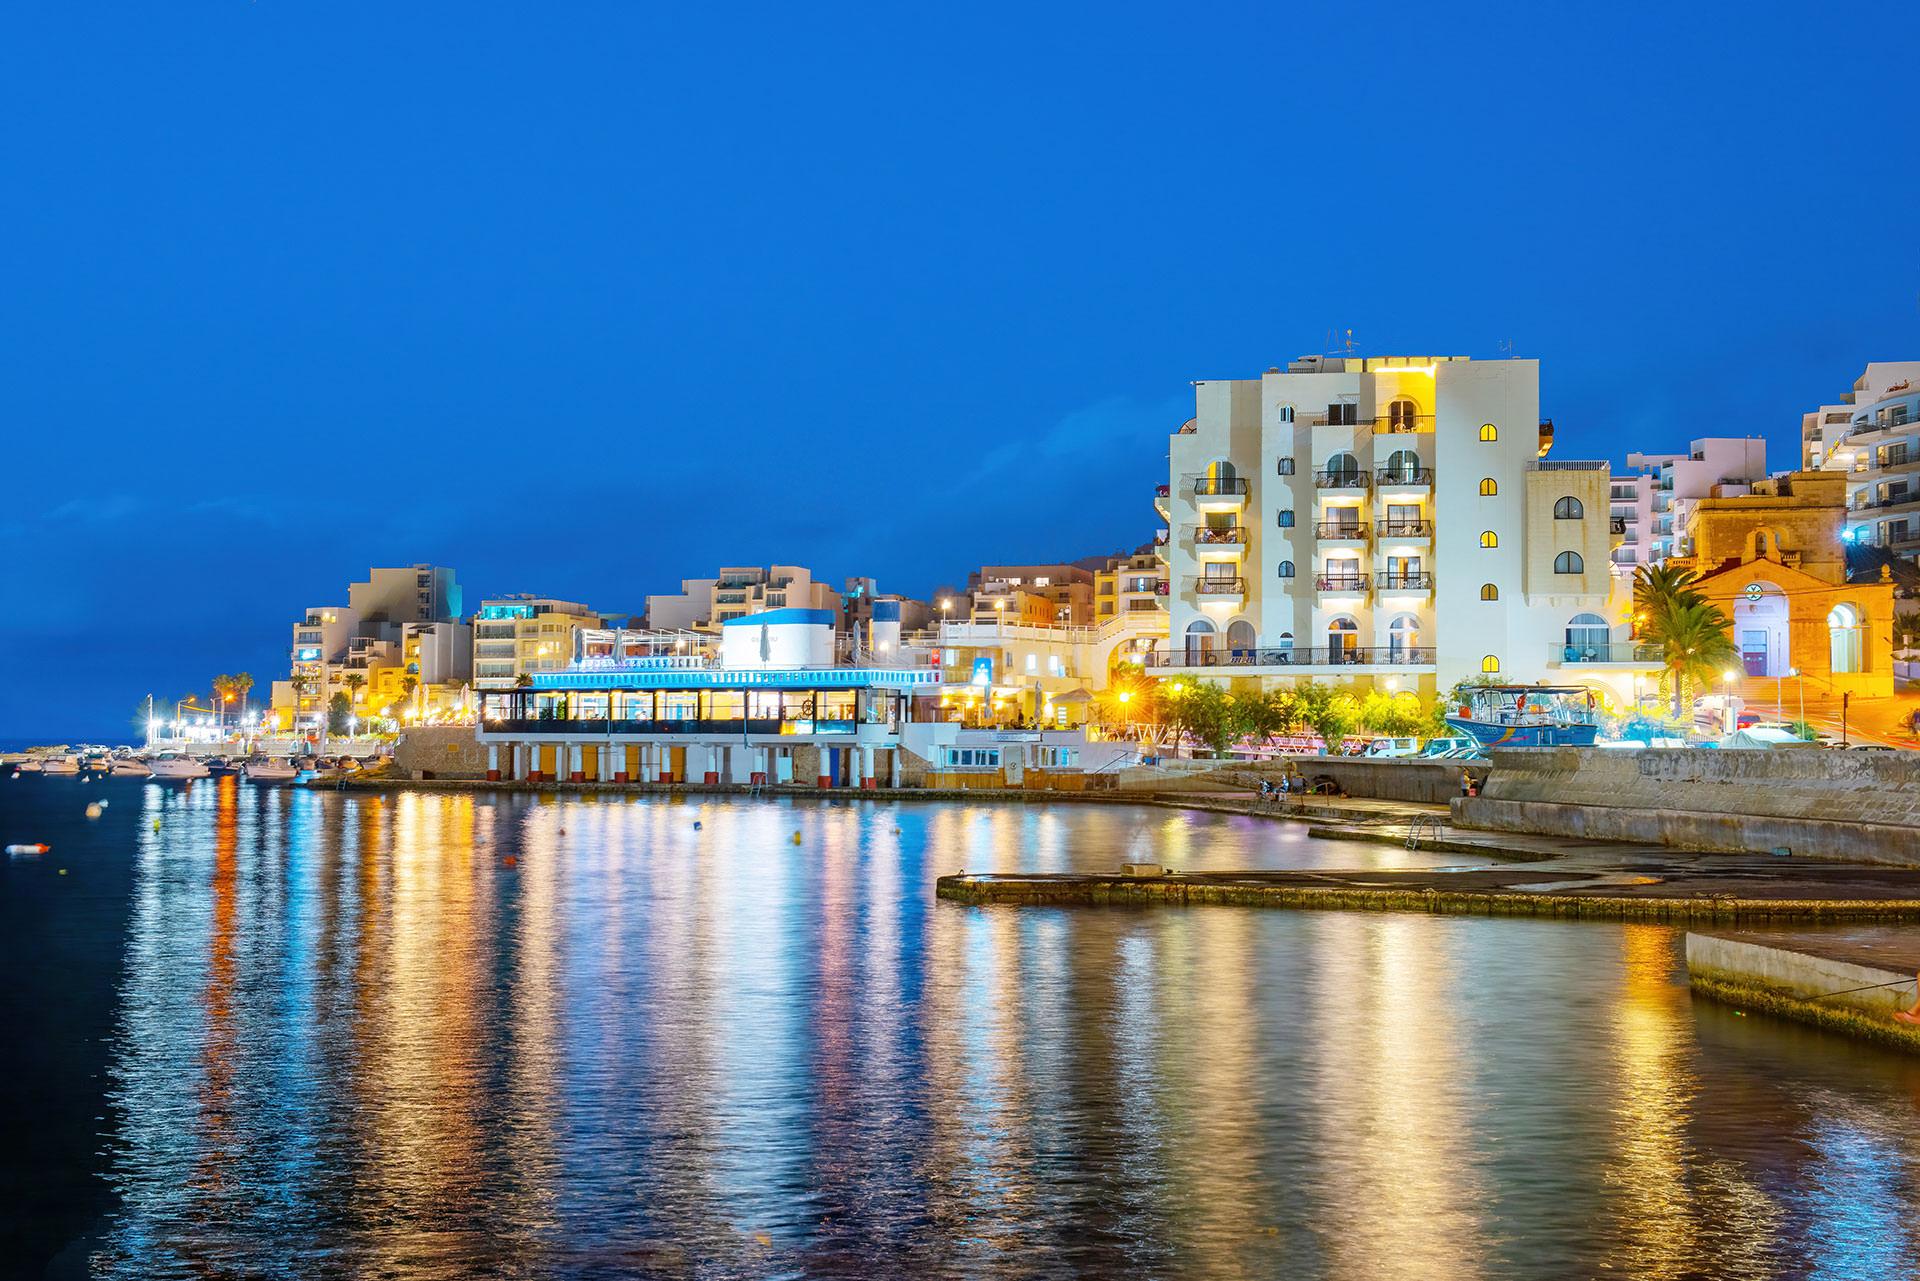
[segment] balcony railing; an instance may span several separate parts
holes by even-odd
[[[1431,591],[1434,586],[1433,574],[1429,573],[1390,573],[1379,575],[1377,585],[1380,591]]]
[[[1166,529],[1155,530],[1153,542],[1156,547],[1167,547],[1170,543],[1171,531]]]
[[[1249,482],[1244,478],[1197,477],[1193,483],[1193,494],[1197,496],[1232,496],[1245,497],[1249,492]]]
[[[1245,595],[1245,582],[1243,577],[1235,577],[1200,577],[1193,580],[1193,592],[1201,597],[1214,596]]]
[[[1250,541],[1245,527],[1217,528],[1202,526],[1195,529],[1195,542],[1199,545],[1245,545]]]
[[[1352,575],[1320,575],[1315,578],[1315,590],[1326,592],[1363,592],[1369,589],[1371,578],[1365,574]]]
[[[1315,535],[1320,540],[1345,541],[1356,541],[1365,540],[1368,535],[1368,525],[1356,522],[1320,522],[1315,525]]]
[[[1170,582],[1163,580],[1156,583],[1154,589],[1155,595],[1168,596],[1171,594],[1171,586]]]
[[[1570,664],[1591,663],[1637,663],[1662,662],[1662,655],[1659,647],[1627,641],[1609,641],[1581,644],[1554,642],[1548,645],[1548,663]]]
[[[1342,469],[1333,471],[1322,470],[1314,473],[1316,487],[1321,488],[1364,489],[1369,488],[1370,476],[1365,472],[1357,469],[1351,470]]]
[[[551,718],[505,718],[486,721],[481,728],[488,733],[512,733],[586,735],[682,734],[775,735],[796,733],[828,734],[856,732],[856,723],[851,720],[812,720],[801,718],[730,718],[726,719],[684,718],[640,720],[626,719]]]
[[[1170,485],[1163,484],[1155,486],[1155,497],[1160,498],[1165,498],[1170,497],[1171,489]]]
[[[1394,538],[1424,538],[1431,537],[1433,533],[1432,523],[1424,520],[1404,521],[1394,521],[1390,520],[1381,527],[1383,537]]]
[[[1433,469],[1424,467],[1382,467],[1375,472],[1377,485],[1405,485],[1432,486],[1434,478]]]
[[[1417,646],[1346,647],[1297,647],[1217,648],[1205,650],[1156,650],[1146,655],[1145,667],[1154,668],[1280,666],[1389,666],[1394,667],[1431,666],[1435,661],[1434,648]]]

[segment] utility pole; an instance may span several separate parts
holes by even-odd
[[[1848,711],[1851,695],[1851,691],[1842,693],[1842,747],[1850,746],[1848,740]]]

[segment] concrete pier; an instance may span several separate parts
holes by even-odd
[[[1784,932],[1689,932],[1685,941],[1690,986],[1698,994],[1744,1010],[1780,1017],[1910,1052],[1920,1052],[1920,1029],[1894,1020],[1894,1012],[1912,1007],[1916,999],[1916,971],[1920,969],[1920,938],[1911,930],[1860,927],[1843,929]]]

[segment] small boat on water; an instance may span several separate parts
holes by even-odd
[[[43,765],[40,760],[30,758],[19,761],[15,766],[16,773],[23,774],[39,774],[43,772]]]
[[[147,762],[139,757],[126,756],[113,759],[110,771],[113,775],[146,778],[152,773]]]
[[[219,756],[205,758],[204,763],[209,773],[216,776],[223,775],[234,775],[241,772],[241,766],[228,760],[228,758]]]
[[[155,779],[165,781],[195,779],[209,777],[211,773],[206,764],[197,758],[171,752],[164,752],[151,759],[149,766],[151,776]]]
[[[249,783],[266,784],[289,782],[297,778],[302,768],[290,759],[261,758],[247,761],[242,767],[243,775]]]
[[[59,755],[46,758],[41,762],[42,772],[49,775],[78,775],[81,771],[81,764],[77,757],[70,755]]]
[[[1447,725],[1471,737],[1482,747],[1522,747],[1593,746],[1597,735],[1596,699],[1586,686],[1494,685],[1471,688],[1464,693],[1467,701],[1457,705],[1446,717]]]

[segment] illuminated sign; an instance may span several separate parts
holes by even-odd
[[[975,659],[972,669],[971,683],[985,688],[993,683],[993,661],[991,657],[980,657]]]

